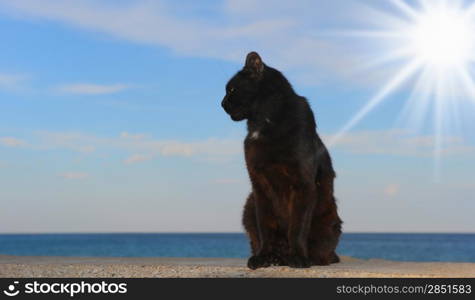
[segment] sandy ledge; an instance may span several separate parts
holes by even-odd
[[[364,260],[347,257],[342,257],[342,262],[328,266],[317,266],[307,269],[293,269],[286,267],[272,267],[253,271],[246,268],[246,259],[214,258],[96,258],[74,257],[44,257],[10,256],[0,255],[0,277],[175,277],[185,278],[198,277],[310,277],[317,278],[338,277],[475,277],[475,263],[409,262],[400,262],[377,259]]]

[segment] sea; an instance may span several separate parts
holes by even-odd
[[[248,257],[250,252],[246,236],[241,233],[93,233],[82,234],[0,234],[0,255],[49,256],[115,257],[211,257],[244,258]],[[434,261],[457,262],[475,262],[475,234],[416,233],[343,233],[337,252],[341,255],[365,259],[374,258],[402,261]]]

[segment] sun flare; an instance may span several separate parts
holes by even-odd
[[[475,60],[475,2],[468,6],[461,0],[425,0],[413,1],[393,0],[389,1],[399,13],[376,12],[380,19],[380,28],[339,32],[346,36],[357,38],[359,42],[364,42],[370,45],[383,45],[386,50],[374,56],[372,60],[366,64],[363,71],[373,68],[384,68],[389,65],[400,64],[392,76],[340,130],[329,143],[330,146],[338,142],[341,137],[358,123],[379,104],[383,102],[392,94],[400,89],[403,84],[412,85],[412,90],[399,117],[407,128],[414,131],[421,128],[428,120],[432,120],[435,168],[434,169],[436,179],[440,173],[440,159],[444,149],[444,139],[454,134],[453,123],[460,127],[461,105],[465,103],[475,104],[475,86],[473,64]],[[428,117],[432,109],[432,118]]]
[[[420,14],[417,18],[410,33],[409,34],[413,51],[415,56],[423,61],[423,63],[437,67],[442,67],[446,68],[468,63],[470,61],[473,50],[473,41],[471,31],[473,27],[468,18],[458,11],[439,8]]]

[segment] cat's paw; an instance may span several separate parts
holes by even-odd
[[[309,268],[311,265],[311,263],[309,259],[303,256],[298,255],[295,255],[287,257],[287,264],[289,267],[296,268]]]
[[[247,267],[250,269],[254,270],[260,268],[265,268],[269,267],[274,264],[274,262],[272,256],[268,255],[254,255],[250,257],[249,258],[247,262]]]

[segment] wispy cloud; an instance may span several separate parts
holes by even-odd
[[[112,94],[117,93],[129,88],[129,85],[121,84],[104,85],[87,83],[79,83],[75,84],[69,84],[58,86],[56,89],[57,91],[65,93],[80,94],[89,95],[93,95]]]
[[[166,140],[156,139],[146,134],[123,132],[114,137],[103,137],[75,132],[56,132],[42,131],[36,133],[32,141],[27,141],[13,137],[0,137],[0,144],[9,147],[26,147],[38,150],[46,150],[63,149],[85,154],[97,152],[102,153],[117,150],[128,153],[122,162],[126,164],[132,164],[146,161],[158,156],[199,157],[214,161],[222,161],[242,154],[242,139],[224,139],[212,138],[191,141],[175,140]],[[358,155],[368,154],[422,157],[431,157],[433,153],[433,145],[435,140],[434,136],[411,136],[400,130],[372,131],[349,132],[334,145],[332,151],[336,150]],[[475,153],[475,146],[469,144],[463,139],[459,137],[444,137],[441,154],[447,156],[471,154]],[[323,135],[323,140],[330,140],[332,135]]]
[[[36,138],[35,142],[32,142],[31,144],[33,148],[41,150],[60,149],[65,149],[86,154],[94,152],[96,150],[96,146],[99,142],[100,139],[93,136],[83,135],[85,134],[74,132],[56,132],[40,131],[35,134]]]
[[[133,164],[145,161],[150,159],[151,157],[146,155],[140,154],[133,154],[124,160],[124,163],[127,164]]]
[[[169,140],[158,140],[144,134],[133,134],[126,132],[122,132],[118,138],[113,138],[102,141],[107,145],[111,145],[118,148],[126,149],[130,151],[139,151],[147,154],[142,154],[131,157],[135,162],[137,160],[142,161],[157,155],[168,156],[182,156],[186,157],[195,156],[205,156],[217,158],[220,157],[229,157],[241,153],[241,142],[234,139],[219,139],[211,138],[203,140],[191,141]]]
[[[235,139],[220,139],[212,138],[201,140],[190,141],[172,140],[165,140],[155,139],[145,134],[135,134],[124,132],[115,137],[103,137],[75,132],[56,132],[43,131],[35,133],[34,137],[28,142],[23,141],[13,138],[2,138],[0,142],[6,143],[10,146],[17,145],[27,146],[32,149],[44,151],[62,149],[87,154],[95,152],[107,152],[119,150],[130,154],[122,161],[126,164],[131,164],[145,161],[153,158],[157,156],[166,156],[199,157],[214,161],[220,161],[228,159],[242,153],[242,141]]]
[[[145,138],[146,136],[146,135],[141,133],[139,134],[134,134],[124,131],[125,132],[121,132],[120,135],[121,138],[129,139],[133,139],[140,140]]]
[[[26,75],[17,74],[1,73],[0,71],[0,88],[9,89],[15,89],[19,87],[20,83],[21,83],[27,79]]]
[[[12,137],[0,137],[0,144],[1,144],[8,147],[20,147],[27,146],[27,142],[21,139],[16,138]]]
[[[355,13],[351,13],[356,1],[312,1],[302,0],[290,5],[283,1],[247,1],[243,3],[232,0],[222,1],[220,5],[214,5],[210,10],[217,16],[207,21],[198,13],[194,14],[192,8],[186,18],[178,16],[173,2],[165,1],[140,1],[116,3],[87,0],[83,1],[25,0],[8,1],[0,0],[0,6],[14,14],[35,18],[56,21],[79,28],[103,33],[133,42],[155,45],[168,48],[181,55],[214,58],[241,63],[246,52],[253,50],[261,51],[265,60],[280,68],[297,71],[297,78],[301,78],[312,85],[332,77],[351,76],[351,66],[361,65],[362,57],[353,46],[351,52],[344,46],[327,35],[318,35],[319,30],[338,19],[354,19]],[[196,12],[201,11],[200,7],[203,3],[196,3]]]
[[[333,147],[334,149],[356,154],[375,154],[388,155],[411,156],[420,156],[427,157],[433,155],[433,148],[435,144],[435,137],[431,135],[419,136],[410,135],[401,130],[376,130],[374,131],[366,131],[348,132],[343,137],[339,138]],[[458,155],[475,153],[475,146],[469,144],[461,137],[450,136],[442,137],[442,144],[441,155]],[[323,136],[323,140],[332,140],[332,135]]]
[[[78,179],[84,179],[88,177],[89,175],[89,174],[81,172],[68,172],[60,174],[59,175],[59,176],[65,179],[69,179],[73,180]]]

